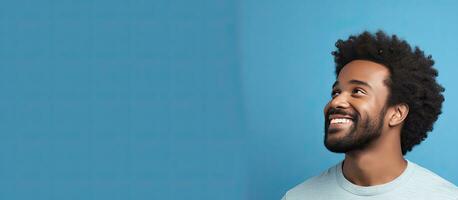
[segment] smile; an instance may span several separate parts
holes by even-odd
[[[347,118],[333,118],[335,119],[331,119],[330,124],[343,124],[352,123],[352,120]]]
[[[328,116],[329,122],[329,127],[327,128],[336,130],[341,129],[346,129],[352,126],[354,122],[352,117],[350,115],[332,114]]]

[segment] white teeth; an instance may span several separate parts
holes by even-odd
[[[351,121],[351,120],[346,118],[335,118],[331,120],[330,123],[332,124],[339,123],[337,124],[350,123]]]

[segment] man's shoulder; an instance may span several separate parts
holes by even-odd
[[[326,188],[335,186],[336,184],[335,175],[336,177],[336,168],[340,163],[336,165],[331,167],[324,171],[320,174],[316,176],[309,178],[291,189],[285,194],[284,199],[288,198],[289,199],[295,199],[295,197],[303,197],[305,193],[308,196],[313,195],[313,193],[319,192],[325,190],[326,190]]]
[[[458,187],[452,183],[433,172],[417,164],[413,163],[415,170],[414,176],[410,180],[413,186],[414,185],[420,192],[421,190],[430,191],[439,194],[449,195],[454,197],[458,199]]]

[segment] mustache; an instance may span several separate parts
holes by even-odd
[[[337,108],[329,108],[326,114],[326,120],[328,119],[329,115],[334,114],[348,115],[352,117],[354,120],[358,119],[358,118],[357,114],[353,112],[349,112],[345,110]]]

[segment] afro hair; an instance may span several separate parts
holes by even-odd
[[[390,91],[387,105],[391,106],[403,103],[409,105],[409,112],[401,131],[401,146],[403,155],[412,150],[414,146],[420,144],[427,136],[427,132],[433,131],[433,125],[441,113],[442,104],[444,100],[442,93],[445,89],[435,81],[439,71],[433,68],[434,62],[431,55],[425,56],[424,52],[417,46],[413,49],[405,40],[400,39],[395,35],[390,36],[380,30],[374,34],[366,31],[358,35],[350,35],[346,41],[339,39],[336,43],[337,50],[332,52],[336,66],[335,71],[337,77],[345,65],[354,60],[369,60],[386,66],[390,72],[390,76],[386,83]]]

